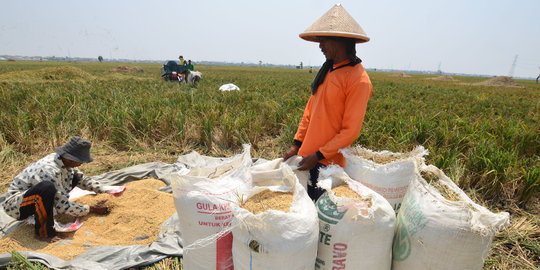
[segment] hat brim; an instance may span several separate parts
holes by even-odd
[[[319,37],[341,37],[354,39],[356,43],[363,43],[367,42],[371,39],[370,38],[366,36],[354,33],[345,32],[331,31],[333,32],[325,31],[312,31],[308,32],[304,32],[300,34],[299,33],[299,37],[305,40],[313,42],[319,42],[318,36]]]
[[[68,153],[61,147],[57,147],[56,149],[55,147],[55,152],[60,156],[67,159],[81,163],[89,163],[93,161],[93,158],[90,154],[89,156],[84,158],[84,159],[79,158]]]

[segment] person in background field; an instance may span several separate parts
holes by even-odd
[[[310,170],[310,182],[308,186],[308,193],[311,199],[317,200],[324,191],[316,187],[320,167],[333,164],[345,167],[345,158],[337,150],[350,146],[359,136],[368,103],[372,93],[372,84],[356,53],[356,43],[362,43],[370,40],[364,31],[341,5],[337,4],[298,36],[308,41],[317,42],[326,59],[311,85],[312,94],[307,103],[302,118],[295,135],[293,144],[283,155],[284,161],[297,154],[303,157],[299,165],[299,170]]]
[[[179,56],[180,65],[183,66],[185,65],[185,61],[182,55]]]
[[[189,71],[194,71],[194,66],[191,61],[192,60],[188,60],[188,62],[187,67]]]
[[[55,148],[55,152],[48,155],[29,166],[16,176],[8,188],[5,200],[2,205],[5,212],[14,219],[23,220],[33,215],[35,219],[35,232],[38,239],[50,242],[55,242],[61,239],[54,228],[54,208],[58,213],[76,216],[82,216],[89,213],[100,214],[107,214],[108,208],[101,202],[95,205],[82,205],[69,201],[69,192],[76,186],[99,193],[107,192],[105,187],[87,177],[77,168],[83,164],[93,161],[90,152],[91,142],[74,135],[67,143],[60,147]]]

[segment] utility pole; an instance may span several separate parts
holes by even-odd
[[[509,75],[508,76],[512,78],[514,73],[515,68],[518,56],[519,55],[515,55],[511,68],[509,72]]]

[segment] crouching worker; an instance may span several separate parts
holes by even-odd
[[[90,162],[94,159],[90,155],[91,142],[74,135],[65,145],[56,148],[54,153],[48,155],[27,167],[15,177],[8,189],[6,199],[3,204],[3,208],[8,215],[18,220],[23,220],[33,215],[35,219],[35,232],[38,239],[52,243],[61,239],[54,228],[54,217],[53,208],[57,213],[75,216],[82,216],[89,213],[104,214],[108,213],[108,208],[101,203],[94,205],[82,205],[69,201],[69,193],[75,186],[98,193],[104,193],[103,186],[88,177],[84,177],[82,172],[77,167]]]

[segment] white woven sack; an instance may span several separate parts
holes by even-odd
[[[475,203],[439,169],[431,165],[422,167],[416,174],[402,203],[402,207],[398,214],[396,232],[394,240],[392,270],[398,270],[413,269],[417,270],[430,269],[445,270],[482,269],[486,257],[489,251],[493,236],[509,224],[509,214],[505,212],[496,214]],[[429,184],[422,177],[419,171],[431,174],[443,186],[456,196],[456,201],[449,200],[442,196],[438,189]]]
[[[232,251],[232,235],[229,230],[233,217],[230,206],[239,202],[239,198],[251,188],[251,177],[248,170],[251,165],[249,146],[244,146],[244,152],[231,158],[213,158],[192,154],[188,158],[183,157],[184,164],[191,164],[190,170],[172,178],[171,182],[175,207],[179,217],[179,226],[184,242],[184,248],[183,263],[184,269],[195,270],[233,270]],[[204,164],[209,164],[209,167],[204,167]],[[222,165],[218,164],[221,159]]]
[[[213,157],[201,155],[195,151],[178,157],[175,163],[180,168],[181,174],[187,174],[193,176],[202,176],[210,178],[216,178],[228,171],[241,165],[245,162],[246,158],[250,158],[250,144],[244,144],[242,153],[231,157]]]
[[[307,190],[307,185],[311,185],[310,178],[309,170],[298,170],[300,161],[304,158],[303,157],[298,155],[294,155],[296,156],[291,157],[284,162],[289,165],[297,177],[301,185]]]
[[[316,265],[316,269],[325,270],[346,269],[355,270],[359,269],[382,270],[387,270],[391,269],[392,251],[392,243],[395,226],[395,213],[387,200],[377,193],[358,182],[354,181],[339,166],[331,166],[326,169],[321,169],[318,186],[327,191],[317,200],[317,207],[319,219],[319,228],[320,232]],[[331,189],[344,184],[361,196],[364,200],[360,202],[349,198],[336,196]]]
[[[233,228],[233,256],[235,270],[263,270],[276,269],[299,270],[313,270],[317,251],[318,224],[315,206],[304,188],[299,183],[296,177],[288,165],[281,163],[281,185],[269,186],[254,186],[244,199],[246,200],[260,192],[267,190],[282,192],[293,192],[293,201],[288,213],[277,210],[269,210],[255,215],[247,210],[240,207],[232,210],[235,216]]]
[[[410,152],[406,153],[395,153],[388,151],[383,151],[377,152],[358,146],[357,147],[341,149],[340,151],[346,159],[345,172],[353,179],[360,182],[380,194],[387,199],[397,213],[400,207],[402,199],[404,197],[411,179],[414,178],[416,164],[424,164],[424,156],[429,153],[424,147],[418,146]],[[378,163],[371,160],[372,158],[377,159],[393,159],[393,161],[383,164]]]
[[[227,84],[221,85],[219,88],[219,90],[224,91],[239,91],[240,89],[239,87],[231,83],[229,83]]]
[[[268,185],[268,186],[275,185],[281,185],[283,181],[283,171],[282,167],[283,163],[287,164],[291,168],[298,179],[301,185],[306,189],[309,178],[309,170],[302,171],[298,170],[298,163],[302,160],[302,156],[293,156],[288,159],[284,162],[282,158],[271,160],[266,160],[258,162],[251,167],[250,169],[252,176],[254,185],[261,185],[259,186]]]

